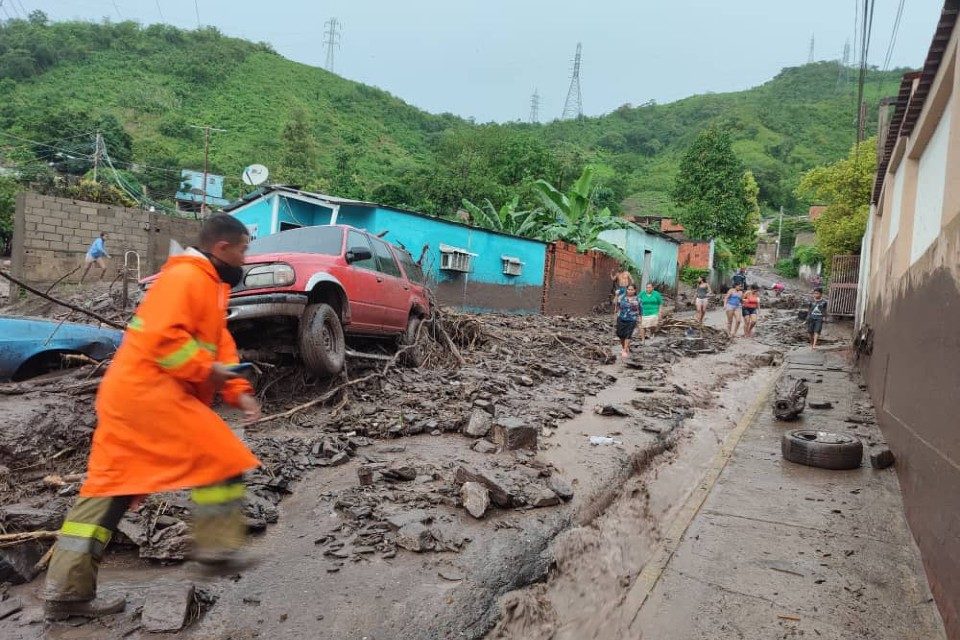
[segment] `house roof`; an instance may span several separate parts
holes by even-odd
[[[941,64],[952,33],[957,21],[960,0],[945,0],[937,26],[922,71],[905,74],[902,79],[893,114],[888,126],[885,144],[880,156],[871,202],[877,204],[883,185],[890,159],[899,137],[911,135],[924,106]],[[916,88],[912,87],[916,81]]]

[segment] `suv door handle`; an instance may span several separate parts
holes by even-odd
[[[376,279],[378,283],[382,283],[383,282],[383,278],[381,277],[377,277]]]
[[[403,285],[403,287],[402,287],[404,290],[409,291],[410,289],[411,288],[407,285]]]

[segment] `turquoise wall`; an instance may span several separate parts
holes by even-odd
[[[649,280],[657,284],[661,284],[672,288],[676,285],[678,252],[679,244],[661,236],[633,229],[620,229],[602,232],[600,238],[618,247],[626,253],[637,265],[642,267],[644,263],[644,251],[651,251],[652,255],[651,272],[646,276]]]
[[[274,231],[272,227],[272,205],[271,198],[265,198],[249,205],[242,210],[233,215],[242,222],[250,229],[253,236],[260,237],[272,234]]]

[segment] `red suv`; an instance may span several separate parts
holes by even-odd
[[[243,282],[232,290],[228,314],[230,329],[241,349],[264,349],[274,353],[288,351],[298,354],[307,367],[320,375],[334,375],[342,370],[346,354],[345,336],[389,337],[404,345],[412,343],[422,320],[430,315],[430,302],[420,267],[406,251],[360,229],[341,225],[304,227],[286,231],[254,240],[248,249]],[[419,366],[421,357],[419,348],[404,352],[403,360],[410,366]]]

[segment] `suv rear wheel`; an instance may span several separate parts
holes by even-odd
[[[421,366],[425,357],[425,353],[424,344],[427,338],[427,327],[420,330],[423,320],[419,317],[411,315],[409,319],[406,331],[400,337],[398,341],[398,348],[410,347],[401,356],[401,361],[404,366],[411,368],[417,368]],[[420,333],[420,343],[413,346],[417,338],[418,330]]]
[[[336,312],[329,304],[317,303],[306,307],[299,323],[298,340],[302,359],[307,368],[317,375],[332,376],[339,374],[344,366],[346,348],[342,325]]]

